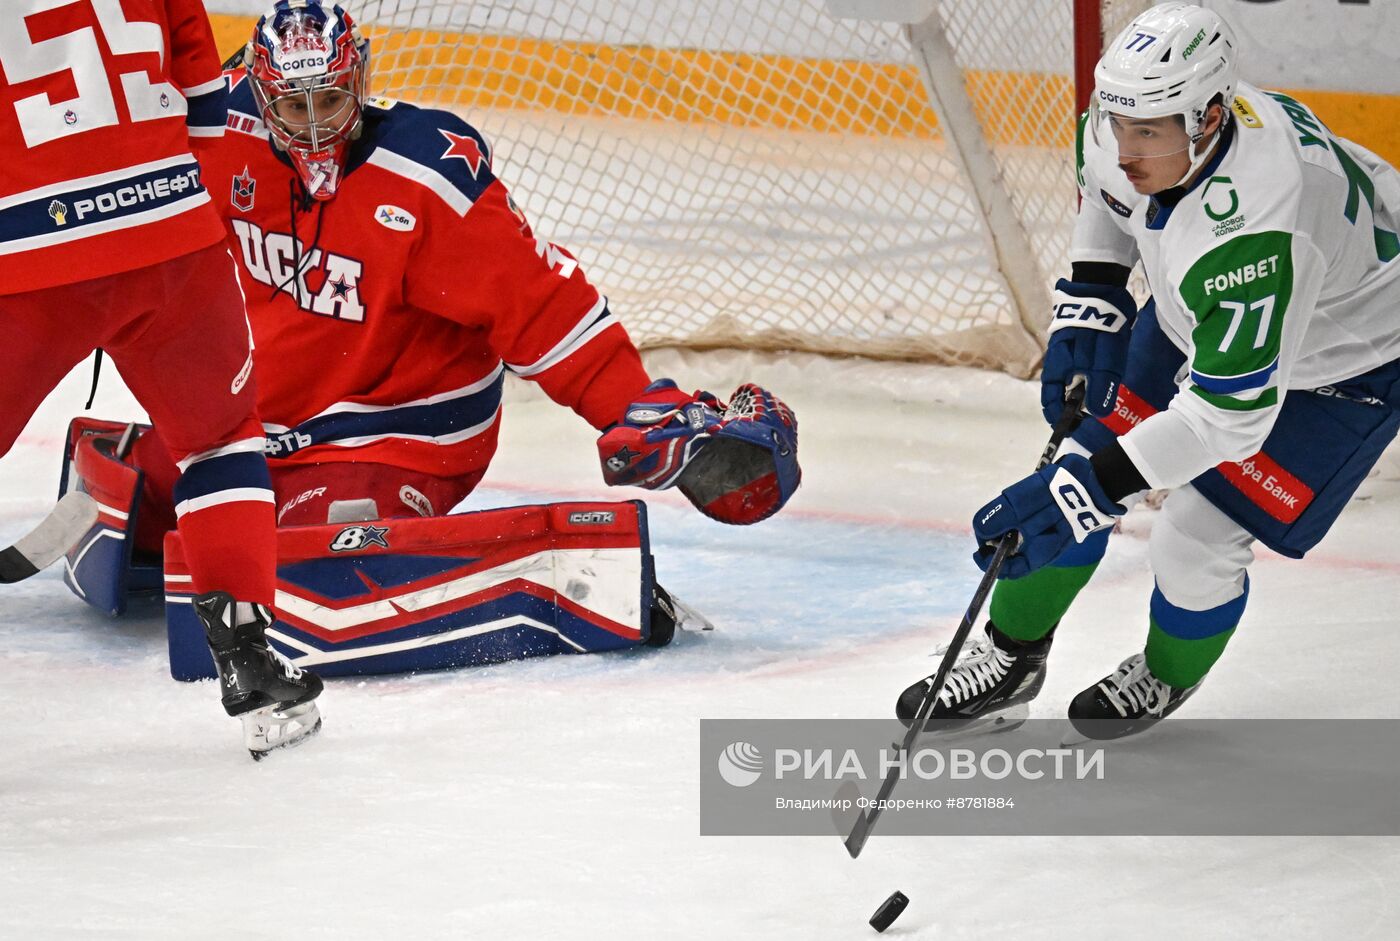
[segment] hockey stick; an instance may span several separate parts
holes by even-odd
[[[59,500],[52,511],[31,531],[12,545],[0,551],[0,583],[14,583],[32,576],[68,552],[96,522],[98,514],[97,504],[89,494],[79,491],[70,491]]]
[[[1019,534],[1012,530],[1002,537],[952,640],[901,744],[901,755],[908,755],[925,726],[949,673],[981,611],[1002,566],[1019,542]],[[844,844],[852,859],[859,856],[900,776],[901,766],[896,763],[888,772],[876,797],[869,810],[858,810],[856,820]],[[1082,417],[1081,411],[1085,395],[1085,387],[1077,376],[1068,392],[1065,405],[1036,467],[1037,472],[1053,461],[1063,440],[1077,427]]]

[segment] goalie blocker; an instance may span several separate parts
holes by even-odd
[[[452,668],[558,653],[587,653],[669,643],[677,623],[707,629],[704,619],[675,602],[655,583],[642,502],[566,503],[502,508],[443,517],[391,519],[283,528],[278,531],[277,619],[266,632],[271,645],[295,664],[325,676],[376,674]],[[83,600],[113,615],[122,613],[130,595],[164,587],[172,677],[183,681],[215,677],[203,628],[191,604],[194,594],[178,531],[167,533],[162,560],[133,557],[130,536],[136,529],[142,474],[120,459],[129,426],[78,418],[70,426],[62,487],[91,493],[99,505],[99,518],[68,556],[65,579]]]

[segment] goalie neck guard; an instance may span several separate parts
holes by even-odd
[[[363,123],[363,102],[368,88],[369,46],[350,17],[338,4],[328,9],[317,0],[279,0],[258,22],[243,58],[257,106],[275,146],[287,154],[311,196],[321,201],[333,197],[338,187],[348,144],[360,135]]]

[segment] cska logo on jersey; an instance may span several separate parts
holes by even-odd
[[[290,295],[301,310],[342,321],[361,324],[365,318],[365,308],[360,299],[358,286],[363,274],[363,262],[319,248],[308,248],[287,233],[265,232],[258,226],[244,219],[236,218],[229,221],[240,244],[242,268],[252,279]]]
[[[251,176],[246,165],[241,174],[233,177],[230,198],[230,202],[233,208],[241,212],[249,212],[253,209],[254,203],[255,180]]]
[[[484,153],[476,139],[468,135],[458,135],[443,129],[438,130],[448,142],[448,146],[439,159],[458,158],[465,162],[472,177],[476,179],[483,163],[489,167],[489,154]]]

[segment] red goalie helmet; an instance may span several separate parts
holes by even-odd
[[[348,14],[338,4],[327,9],[317,0],[279,0],[259,21],[244,57],[255,100],[275,145],[287,153],[310,193],[315,199],[330,199],[338,187],[347,145],[360,134],[364,99],[368,88],[369,46]]]

